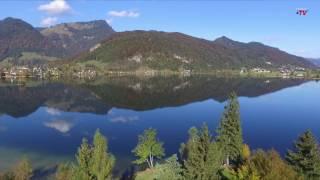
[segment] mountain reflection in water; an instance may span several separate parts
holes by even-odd
[[[245,142],[253,148],[269,148],[273,147],[282,152],[287,148],[301,131],[311,127],[319,127],[315,119],[320,117],[320,113],[312,108],[312,102],[319,93],[320,88],[317,82],[310,82],[300,79],[224,78],[201,76],[182,77],[176,76],[138,77],[109,77],[98,79],[94,81],[30,81],[17,85],[4,81],[0,81],[0,169],[7,169],[20,158],[26,155],[31,159],[35,168],[49,167],[66,160],[72,160],[83,137],[90,139],[97,127],[108,139],[110,149],[117,159],[116,170],[122,171],[131,164],[133,158],[131,152],[137,141],[137,135],[147,128],[152,127],[157,129],[166,149],[166,155],[176,153],[181,142],[185,141],[188,129],[192,126],[200,126],[205,121],[213,132],[219,121],[226,100],[231,91],[235,91],[240,98],[242,122]],[[308,93],[301,100],[298,94],[300,94],[299,88]],[[283,132],[288,122],[292,124],[290,130]],[[311,117],[303,122],[298,120],[306,116]],[[320,131],[314,130],[316,136]]]
[[[104,79],[100,79],[92,82],[47,82],[35,83],[29,86],[28,83],[24,86],[0,86],[0,114],[6,114],[15,117],[23,117],[35,111],[41,106],[56,109],[67,112],[85,112],[99,114],[106,114],[112,107],[136,110],[147,110],[164,107],[172,107],[184,105],[189,103],[211,99],[221,102],[226,100],[231,91],[235,91],[239,96],[254,97],[273,92],[288,87],[298,85],[306,81],[301,79],[290,80],[286,79],[272,79],[224,78],[219,78],[202,76],[188,77],[180,77],[174,76],[166,77],[160,76],[145,78],[141,78],[134,76],[128,77],[116,77]]]

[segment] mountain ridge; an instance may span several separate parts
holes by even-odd
[[[48,39],[42,36],[40,32],[39,32],[26,22],[22,20],[9,17],[4,19],[0,21],[0,60],[9,56],[18,56],[23,51],[31,51],[36,52],[47,55],[52,55],[55,49],[60,50],[59,48],[49,43]]]
[[[24,53],[35,53],[40,58],[46,57],[48,58],[55,57],[56,59],[67,58],[90,48],[97,43],[111,35],[115,31],[103,20],[97,20],[86,22],[76,22],[59,24],[48,28],[38,27],[34,27],[30,24],[20,19],[8,17],[0,21],[0,62],[7,58],[12,63],[19,62]]]
[[[59,24],[40,30],[41,34],[46,37],[54,43],[66,49],[67,56],[73,56],[83,51],[87,50],[96,44],[105,39],[115,32],[111,26],[107,22],[103,20],[92,20],[94,21],[83,22],[79,22],[63,23]]]
[[[306,58],[306,59],[318,67],[320,67],[320,58]]]
[[[123,70],[144,68],[159,69],[169,69],[173,70],[186,69],[202,70],[211,69],[231,69],[245,67],[251,68],[255,67],[268,68],[277,68],[289,65],[306,68],[314,68],[314,65],[304,59],[304,58],[289,54],[276,48],[264,45],[264,44],[255,42],[245,43],[234,41],[228,38],[224,37],[219,38],[213,41],[194,37],[181,33],[174,32],[152,31],[146,31],[139,30],[133,31],[118,32],[104,41],[100,43],[100,47],[91,52],[89,51],[74,59],[75,62],[97,61],[101,63],[108,64],[110,70]]]
[[[297,67],[310,68],[315,68],[315,65],[301,57],[289,54],[277,48],[271,47],[258,42],[252,42],[246,43],[233,40],[225,36],[218,38],[213,41],[192,36],[178,32],[148,31],[141,30],[120,32],[115,32],[111,26],[104,20],[97,20],[86,22],[80,22],[62,23],[46,28],[36,28],[23,20],[9,17],[0,21],[0,62],[10,56],[9,62],[19,63],[23,56],[31,56],[31,58],[39,58],[37,62],[49,62],[48,59],[54,61],[58,59],[73,60],[72,62],[81,63],[92,61],[97,61],[103,64],[103,68],[111,70],[126,70],[143,68],[150,69],[165,69],[178,70],[187,69],[198,70],[221,69],[238,69],[244,67],[251,68],[255,67],[268,68],[277,68],[288,65]]]

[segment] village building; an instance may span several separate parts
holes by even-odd
[[[262,68],[254,68],[250,70],[253,72],[258,73],[269,73],[272,71]]]

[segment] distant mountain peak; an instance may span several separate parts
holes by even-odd
[[[9,17],[4,18],[2,21],[6,21],[17,20],[17,18]]]
[[[7,28],[9,27],[14,28],[23,27],[31,29],[33,29],[32,25],[31,25],[28,23],[20,19],[11,17],[8,17],[0,21],[0,26],[1,26],[0,28]],[[19,27],[16,27],[17,26]]]
[[[233,41],[233,40],[225,36],[222,36],[218,38],[214,41]]]
[[[57,29],[61,27],[66,28],[73,28],[75,30],[79,30],[95,28],[106,28],[110,30],[110,31],[114,31],[110,25],[104,20],[92,20],[94,21],[82,22],[75,22],[65,23],[57,24],[48,28],[43,29],[46,30],[53,30]]]
[[[265,46],[267,45],[264,44],[260,42],[252,41],[250,42],[249,42],[246,44],[252,45]]]
[[[7,17],[2,20],[2,21],[6,22],[15,21],[23,21],[24,23],[24,21],[18,18],[11,17]]]
[[[304,58],[309,61],[318,67],[320,67],[320,58]]]
[[[213,41],[215,44],[222,45],[229,48],[235,48],[244,44],[244,43],[236,41],[233,40],[225,36],[222,36],[218,38]]]
[[[0,61],[7,57],[13,57],[15,58],[21,56],[21,52],[35,52],[50,56],[54,53],[55,46],[46,40],[46,38],[42,36],[40,32],[37,30],[30,24],[20,19],[9,17],[0,21]]]
[[[30,52],[52,57],[62,58],[65,57],[70,57],[82,52],[88,50],[93,46],[109,37],[114,31],[105,20],[97,20],[86,22],[63,23],[47,28],[35,28],[30,24],[20,19],[11,17],[8,17],[0,21],[0,62],[5,58],[9,57],[15,59],[16,63],[23,52]]]
[[[66,51],[68,56],[73,56],[84,51],[89,49],[107,38],[115,32],[109,24],[104,20],[93,20],[95,21],[81,22],[75,22],[58,24],[54,26],[44,29],[40,29],[41,34],[59,46],[63,47]]]

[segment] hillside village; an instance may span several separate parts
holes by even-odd
[[[61,77],[65,75],[61,68],[57,67],[39,66],[30,67],[26,66],[14,66],[10,68],[0,68],[0,75],[2,79],[19,78],[31,78],[46,79],[54,77],[57,78]],[[71,75],[72,77],[81,78],[93,78],[97,76],[97,72],[95,70],[91,69],[81,69],[77,71],[74,71]]]
[[[44,79],[64,77],[85,78],[92,79],[94,78],[99,74],[95,68],[90,68],[86,67],[82,68],[72,68],[71,70],[67,70],[59,66],[49,66],[43,65],[41,66],[13,66],[9,68],[0,68],[0,75],[2,79],[19,78],[31,78]],[[286,66],[282,66],[276,69],[268,69],[260,67],[248,68],[243,67],[239,70],[233,70],[233,74],[238,72],[239,75],[275,76],[285,78],[305,78],[309,76],[308,74],[310,70],[308,70],[302,67],[297,67],[288,65]],[[118,71],[120,72],[114,71],[108,71],[101,74],[120,75],[131,74],[135,72]],[[157,70],[146,70],[142,75],[152,76],[157,74]],[[189,70],[184,70],[178,73],[185,75],[197,74],[197,72],[187,69]],[[207,73],[210,74],[210,72]]]
[[[286,78],[292,77],[305,78],[303,77],[307,76],[307,71],[306,69],[302,67],[299,67],[288,65],[277,68],[277,70],[271,70],[259,67],[254,67],[256,68],[249,69],[249,72],[259,74],[265,74],[276,73],[280,75],[281,77]],[[241,74],[248,73],[248,70],[245,68],[241,68],[240,73]]]

